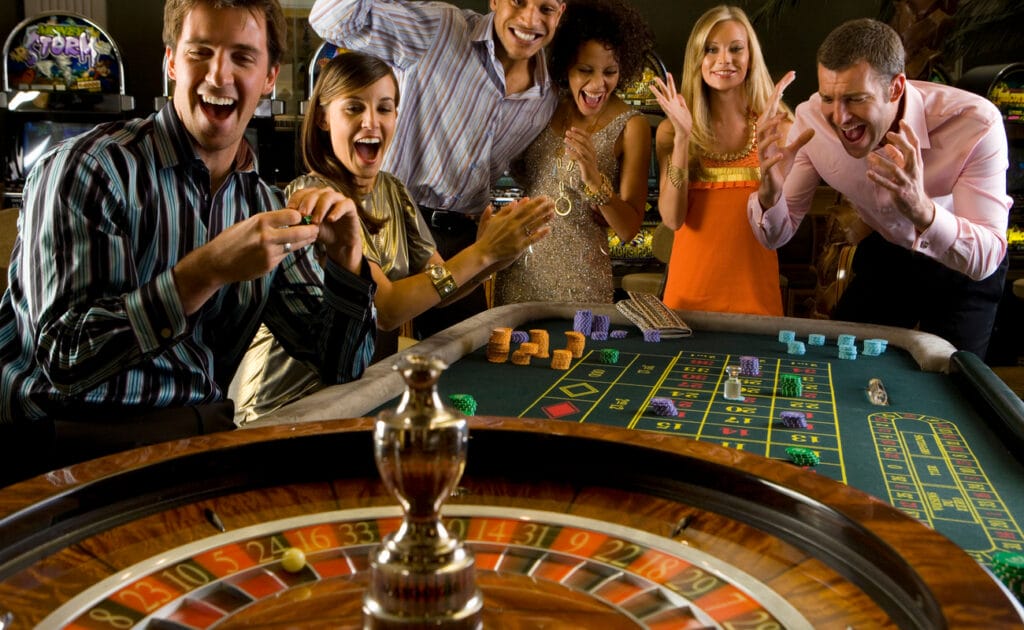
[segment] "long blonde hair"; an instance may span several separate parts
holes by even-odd
[[[692,114],[693,124],[690,142],[690,155],[692,159],[709,152],[715,140],[710,121],[709,88],[703,79],[701,71],[707,40],[713,28],[721,22],[734,21],[742,25],[747,33],[749,52],[749,64],[744,82],[749,109],[760,115],[770,101],[774,88],[774,84],[765,64],[763,53],[756,34],[745,12],[739,7],[728,5],[719,5],[705,12],[695,23],[686,45],[680,91]]]

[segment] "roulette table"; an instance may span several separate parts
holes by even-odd
[[[1011,456],[1013,408],[984,431],[970,425],[991,413],[954,375],[927,371],[950,366],[951,351],[926,336],[864,328],[859,335],[889,338],[891,348],[879,359],[893,401],[884,418],[863,418],[868,435],[882,435],[873,451],[844,443],[857,406],[836,374],[816,382],[818,397],[791,402],[821,403],[828,391],[832,409],[822,409],[804,440],[829,425],[841,428],[830,455],[821,437],[822,471],[803,470],[774,456],[787,438],[755,432],[763,397],[779,399],[764,383],[744,382],[749,411],[723,410],[722,429],[750,427],[747,433],[712,433],[714,423],[644,418],[639,394],[623,395],[618,386],[678,393],[679,402],[715,402],[703,387],[674,387],[674,365],[684,374],[711,375],[737,333],[745,354],[759,354],[765,373],[793,368],[764,341],[780,329],[810,325],[831,336],[833,323],[764,319],[713,322],[685,313],[695,336],[641,348],[637,370],[654,380],[630,383],[631,375],[595,375],[585,356],[573,364],[587,371],[583,383],[608,382],[599,394],[549,396],[560,387],[583,389],[545,366],[485,365],[473,359],[494,326],[563,328],[575,305],[522,305],[492,310],[413,347],[451,363],[439,386],[442,395],[485,382],[498,394],[477,393],[481,408],[471,422],[466,474],[444,508],[444,525],[464,538],[476,557],[486,627],[718,628],[1023,627],[1021,609],[985,568],[985,554],[1020,543],[994,534],[989,549],[972,548],[977,537],[954,544],[939,525],[925,526],[910,499],[859,490],[860,468],[850,461],[888,455],[909,479],[938,467],[936,475],[984,475],[993,505],[1008,512],[1002,523],[986,512],[981,532],[1016,531],[1017,496],[1003,489],[1021,481],[1021,465]],[[388,360],[371,368],[360,382],[325,389],[242,430],[161,444],[61,469],[0,491],[0,619],[6,628],[101,628],[360,627],[369,553],[402,516],[374,468],[371,413],[392,403],[403,387]],[[979,458],[972,473],[966,460],[930,468],[915,461],[937,447]],[[936,489],[924,483],[922,513],[938,514],[937,506],[975,501],[935,498]],[[799,360],[843,374],[854,366],[809,353]],[[281,560],[290,548],[301,548],[308,562],[296,572],[285,569]],[[940,395],[925,395],[913,376],[938,378]],[[914,393],[905,397],[896,372],[906,372]],[[629,339],[621,341],[620,368],[634,349]],[[912,426],[913,413],[934,432]],[[566,414],[566,398],[579,411]]]

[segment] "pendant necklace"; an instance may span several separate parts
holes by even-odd
[[[556,157],[554,174],[558,182],[558,196],[555,201],[555,214],[562,217],[568,216],[573,211],[573,203],[567,192],[567,188],[577,189],[580,177],[576,167],[576,162],[564,154],[560,157]],[[563,125],[563,136],[570,128],[570,113],[568,107],[565,113]],[[600,122],[604,112],[602,111],[597,117],[593,125],[587,130],[591,137]]]

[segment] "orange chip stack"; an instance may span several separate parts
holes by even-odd
[[[577,331],[567,331],[565,334],[567,338],[567,348],[572,354],[572,358],[580,358],[585,347],[586,339],[585,335],[581,332]]]
[[[572,356],[572,352],[567,349],[556,349],[551,351],[552,356],[551,365],[551,369],[562,370],[568,370],[571,364]]]
[[[512,352],[511,357],[511,362],[516,365],[530,365],[530,361],[533,353],[528,349],[524,351],[521,347]]]
[[[524,342],[519,346],[518,350],[522,351],[530,356],[535,356],[539,357],[539,349],[537,344],[532,342]]]
[[[534,356],[538,358],[549,358],[549,336],[547,330],[541,329],[529,329],[530,342],[537,344],[538,350]]]
[[[491,336],[487,346],[486,354],[488,362],[499,363],[504,363],[508,358],[511,342],[512,328],[500,327],[492,330]]]

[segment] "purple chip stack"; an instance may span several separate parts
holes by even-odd
[[[594,314],[592,322],[592,328],[591,332],[602,332],[606,333],[609,331],[610,321],[610,317],[607,315]]]
[[[678,411],[672,399],[664,397],[655,397],[650,400],[649,409],[656,415],[664,417],[674,417],[678,416]]]
[[[739,358],[740,374],[742,376],[760,376],[761,374],[758,356],[742,356]]]
[[[643,338],[645,342],[660,342],[660,331],[657,329],[648,329],[643,331]]]
[[[804,412],[785,410],[780,413],[780,418],[785,427],[792,428],[807,428],[806,415]]]
[[[518,330],[514,330],[511,334],[511,338],[510,339],[511,343],[520,344],[529,341],[529,334],[525,331]]]
[[[573,330],[583,333],[585,335],[589,336],[592,330],[593,324],[593,314],[591,310],[581,309],[576,311],[574,318]]]
[[[622,339],[627,337],[627,331],[623,329],[616,329],[610,331],[608,336],[612,339]]]
[[[591,340],[604,341],[608,339],[608,332],[595,329],[590,332],[590,336]]]

